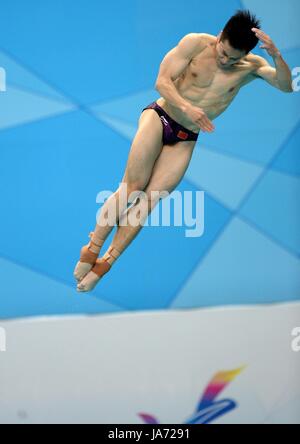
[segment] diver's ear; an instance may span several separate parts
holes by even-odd
[[[217,37],[218,44],[220,42],[223,30],[221,30]]]

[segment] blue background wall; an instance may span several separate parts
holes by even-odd
[[[154,85],[162,58],[188,32],[218,33],[229,18],[240,7],[249,8],[262,19],[263,28],[274,40],[291,68],[300,66],[299,0],[234,0],[220,1],[138,0],[107,2],[92,0],[28,1],[8,0],[1,3],[0,26],[0,64],[7,72],[7,91],[0,94],[0,199],[1,204],[0,239],[0,318],[56,314],[93,313],[180,308],[235,304],[270,303],[300,299],[300,264],[299,197],[300,193],[299,116],[300,93],[284,94],[260,80],[245,87],[227,112],[216,120],[216,133],[199,137],[192,161],[179,190],[205,190],[205,235],[195,239],[185,238],[185,227],[146,227],[92,294],[77,294],[72,274],[81,246],[88,241],[87,234],[95,226],[96,196],[99,191],[116,189],[122,177],[131,143],[142,107],[159,97]],[[263,54],[258,47],[254,52]]]

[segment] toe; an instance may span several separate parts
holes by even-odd
[[[89,272],[92,268],[92,265],[86,263],[80,262],[78,262],[73,273],[74,276],[77,281],[82,281],[83,279]]]
[[[85,287],[86,286],[81,285],[77,285],[77,291],[80,292],[86,292],[87,291]]]

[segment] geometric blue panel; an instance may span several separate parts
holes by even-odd
[[[295,300],[300,300],[300,261],[252,227],[236,218],[225,230],[208,254],[196,269],[169,308],[190,308],[202,306],[249,304],[281,302]]]
[[[59,94],[56,90],[40,79],[26,68],[19,64],[5,53],[0,52],[0,66],[5,68],[6,74],[7,87],[12,86],[16,86],[24,89],[30,92],[35,92],[47,97],[53,98],[60,101],[68,101],[63,95]]]
[[[225,156],[213,150],[201,146],[198,144],[194,151],[192,160],[185,176],[200,188],[205,190],[218,199],[227,206],[233,209],[237,208],[240,202],[262,171],[262,168],[254,164],[249,163],[227,155]]]
[[[299,162],[300,130],[299,126],[300,124],[300,119],[298,118],[295,128],[287,137],[280,153],[273,164],[272,163],[272,168],[276,169],[283,172],[299,175],[300,162]],[[299,85],[300,48],[292,50],[283,53],[285,59],[291,69],[298,67],[297,71],[293,72],[293,78],[296,82],[295,83],[295,88],[298,88],[293,95],[300,98]],[[299,118],[299,110],[295,112]]]
[[[0,132],[0,189],[1,213],[6,216],[1,219],[0,248],[0,255],[13,260],[50,277],[74,286],[73,271],[81,246],[88,242],[88,233],[94,228],[97,210],[96,197],[99,191],[116,189],[123,175],[129,147],[127,142],[98,121],[81,112],[72,112]],[[106,155],[106,149],[110,152],[110,156]]]
[[[1,215],[0,246],[2,287],[0,305],[0,317],[45,314],[88,313],[167,308],[189,281],[194,283],[184,299],[186,304],[206,305],[289,300],[299,298],[299,237],[297,233],[299,217],[295,202],[299,191],[299,182],[281,174],[270,173],[257,185],[263,167],[299,176],[298,137],[300,94],[284,94],[260,79],[243,88],[227,111],[215,120],[216,130],[213,134],[201,134],[185,177],[177,188],[180,192],[205,190],[205,231],[202,237],[186,238],[186,227],[145,227],[91,294],[77,294],[73,271],[82,245],[88,242],[88,234],[95,226],[96,213],[100,209],[95,199],[100,190],[115,191],[123,175],[142,109],[161,95],[154,88],[161,60],[189,32],[202,32],[217,35],[234,12],[243,5],[240,0],[201,2],[201,14],[195,14],[199,9],[199,0],[186,0],[184,12],[180,1],[166,0],[120,2],[114,3],[77,1],[46,2],[10,0],[1,4],[0,25],[1,29],[0,66],[6,70],[7,91],[0,94],[0,189]],[[268,32],[282,51],[284,57],[291,68],[299,66],[300,53],[298,36],[298,1],[278,2],[261,2],[244,0],[262,19],[263,29]],[[244,213],[228,228],[231,218],[242,203]],[[104,244],[103,253],[115,235],[115,229]],[[267,56],[266,52],[255,48],[253,52]]]
[[[104,115],[104,117],[113,118],[117,120],[121,120],[125,123],[130,123],[133,125],[137,126],[137,122],[139,117],[142,112],[142,109],[160,97],[159,93],[153,89],[148,89],[135,94],[131,94],[124,97],[117,98],[111,101],[103,102],[99,104],[94,105],[90,108],[96,116],[98,116],[101,120]]]
[[[299,28],[300,6],[299,0],[285,0],[284,2],[281,0],[243,0],[243,5],[255,13],[262,21],[262,28],[266,33],[270,35],[279,49],[285,49],[300,46],[300,33]]]
[[[299,228],[300,224],[299,198],[300,194],[300,179],[273,171],[269,171],[245,203],[240,212],[244,217],[250,220],[284,246],[296,254],[300,254],[300,232]]]
[[[73,288],[66,284],[51,279],[46,275],[39,274],[34,271],[15,264],[4,259],[0,259],[0,277],[2,284],[5,283],[5,297],[0,297],[0,319],[30,316],[76,314],[102,312],[118,312],[122,310],[121,308],[92,297],[88,298],[84,295],[80,294]]]
[[[37,7],[36,0],[29,0],[25,3],[14,0],[1,9],[0,26],[5,39],[1,39],[1,45],[11,54],[16,56],[19,61],[30,67],[44,79],[57,86],[60,91],[65,91],[67,95],[74,97],[83,103],[99,101],[103,98],[123,94],[141,88],[144,79],[139,75],[137,38],[135,29],[136,23],[136,1],[132,1],[125,5],[118,1],[118,6],[103,2],[90,2],[88,8],[84,0],[79,0],[75,3],[71,0],[60,1],[59,7],[53,2],[44,2],[43,7]],[[11,32],[11,27],[9,23],[15,14],[14,25],[16,32]]]
[[[137,131],[137,118],[135,124],[131,123],[126,123],[123,118],[123,120],[115,119],[117,118],[107,116],[106,114],[102,114],[98,113],[99,114],[95,115],[97,119],[98,119],[103,123],[104,123],[113,130],[118,133],[123,137],[128,140],[131,141],[133,140]]]
[[[165,0],[155,0],[142,2],[139,0],[137,2],[135,31],[136,29],[136,44],[138,48],[138,61],[142,77],[146,79],[148,86],[153,86],[158,72],[159,64],[166,53],[174,47],[184,35],[192,32],[201,33],[201,32],[216,35],[220,32],[228,20],[240,6],[240,0],[228,0],[221,2],[217,1],[218,7],[216,7],[216,2],[205,2],[197,0],[186,0],[184,11],[181,11],[183,1]],[[195,13],[199,7],[200,3],[202,14]],[[168,22],[168,26],[164,25]]]
[[[95,1],[87,2],[83,0],[66,0],[59,2],[43,2],[43,7],[37,7],[36,0],[19,1],[11,0],[1,7],[0,23],[1,33],[1,46],[29,66],[50,84],[57,85],[58,89],[82,104],[94,103],[145,89],[153,86],[158,72],[158,65],[165,53],[177,44],[180,38],[188,32],[219,32],[221,27],[239,5],[239,0],[228,0],[222,4],[222,8],[216,8],[214,1],[205,5],[205,14],[194,14],[199,6],[199,0],[187,0],[184,15],[176,11],[181,7],[172,0],[144,2],[137,0],[126,2],[119,1],[115,3]],[[14,20],[14,32],[11,28],[12,16]]]
[[[292,71],[293,78],[297,76],[299,78],[299,66],[300,44],[297,44],[299,45],[295,48],[282,51],[281,52],[284,59]],[[297,81],[298,85],[299,85],[299,80]]]
[[[64,113],[74,109],[73,105],[69,103],[27,92],[8,86],[7,91],[0,94],[0,129],[5,129],[14,126]]]
[[[283,172],[289,174],[296,175],[300,176],[300,123],[296,131],[292,135],[286,144],[284,148],[272,166],[272,168]]]
[[[211,134],[202,134],[202,143],[207,147],[212,147],[221,152],[225,152],[245,160],[249,160],[264,165],[270,161],[274,155],[285,141],[298,122],[299,118],[300,100],[300,94],[295,93],[287,94],[276,89],[261,79],[257,79],[250,84],[246,85],[239,93],[230,107],[220,116],[215,121],[215,132]]]

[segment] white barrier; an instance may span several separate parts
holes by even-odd
[[[0,352],[5,352],[6,350],[6,332],[4,328],[0,327]]]
[[[193,423],[300,423],[300,354],[292,350],[293,332],[300,322],[300,303],[273,306],[224,308],[180,311],[142,312],[88,317],[32,319],[2,322],[10,341],[6,353],[0,353],[0,378],[1,382],[0,423],[95,423],[124,424],[153,423],[170,424]]]

